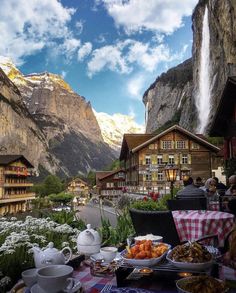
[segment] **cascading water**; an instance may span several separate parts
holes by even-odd
[[[210,76],[210,35],[208,17],[208,9],[206,5],[203,21],[202,30],[202,38],[200,56],[200,62],[199,79],[198,92],[196,101],[196,105],[198,110],[199,120],[200,123],[198,129],[199,133],[204,133],[207,124],[210,111],[210,99],[211,95]]]
[[[145,107],[145,132],[146,132],[148,120],[148,100]]]

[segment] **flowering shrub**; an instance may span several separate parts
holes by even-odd
[[[148,197],[146,196],[141,200],[137,200],[131,204],[130,208],[139,209],[137,210],[154,211],[162,211],[167,210],[167,206],[166,201],[168,197],[169,199],[169,195],[159,198],[159,193],[153,193],[149,195],[152,197]]]
[[[76,251],[76,240],[80,231],[78,229],[74,229],[70,226],[66,224],[61,225],[53,221],[49,218],[44,218],[40,219],[27,216],[25,221],[17,221],[17,219],[13,217],[9,219],[5,218],[0,218],[0,267],[2,271],[2,277],[0,276],[0,292],[6,292],[6,287],[15,283],[20,277],[22,271],[26,269],[34,266],[33,255],[29,251],[33,246],[37,245],[44,250],[50,241],[53,241],[56,248],[60,249],[66,246],[70,246],[72,250]]]

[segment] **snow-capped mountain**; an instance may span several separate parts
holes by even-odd
[[[102,136],[105,142],[111,147],[117,151],[119,151],[121,147],[124,132],[125,133],[145,133],[145,129],[143,125],[139,125],[134,121],[134,117],[117,113],[112,115],[107,114],[102,112],[98,113],[93,109],[95,115],[101,130]]]

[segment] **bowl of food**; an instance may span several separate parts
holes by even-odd
[[[179,293],[200,293],[198,292],[205,293],[224,293],[228,291],[228,289],[223,281],[206,275],[201,275],[203,276],[196,276],[188,277],[180,279],[176,282],[176,286]]]
[[[131,248],[127,247],[127,249],[122,252],[121,251],[121,256],[124,262],[131,265],[136,266],[140,266],[147,267],[152,266],[156,264],[162,260],[166,255],[169,249],[170,249],[170,245],[163,243],[154,243],[150,240],[143,240],[141,241],[137,241]]]
[[[150,240],[154,242],[161,242],[163,241],[163,237],[158,235],[148,234],[147,235],[139,236],[137,236],[134,238],[135,242],[145,240]]]
[[[206,270],[210,268],[212,266],[213,262],[213,257],[209,251],[203,246],[196,242],[192,242],[194,243],[188,243],[181,245],[176,246],[176,247],[169,251],[166,258],[171,263],[175,266],[182,269],[195,270],[199,271],[200,270]]]

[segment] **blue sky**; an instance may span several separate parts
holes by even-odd
[[[74,90],[91,102],[93,108],[98,112],[105,112],[109,114],[119,113],[133,115],[138,123],[144,124],[145,111],[142,96],[144,92],[159,74],[189,58],[191,54],[192,39],[191,20],[192,11],[197,3],[197,0],[186,0],[182,1],[170,0],[63,0],[33,0],[29,1],[21,0],[0,0],[1,5],[0,14],[0,55],[11,57],[24,74],[46,71],[62,75]]]

